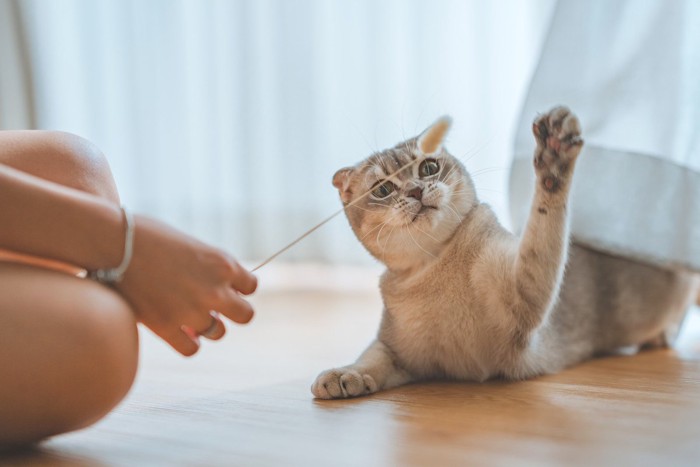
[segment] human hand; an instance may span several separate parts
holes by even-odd
[[[253,318],[253,310],[250,304],[239,296],[254,293],[257,286],[257,279],[225,253],[152,219],[136,215],[133,254],[132,260],[122,280],[114,286],[131,304],[139,320],[184,356],[191,356],[199,350],[199,336],[207,330],[207,338],[218,339],[224,336],[225,328],[217,314],[209,314],[213,310],[240,324],[248,323]]]

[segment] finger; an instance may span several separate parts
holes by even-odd
[[[214,301],[210,299],[206,301],[210,303],[203,304],[199,310],[192,309],[187,312],[187,315],[180,318],[180,323],[193,330],[195,336],[200,336],[210,328],[213,327],[216,313],[215,311],[206,311],[211,305],[211,308],[216,308]]]
[[[171,347],[184,356],[188,357],[196,354],[200,347],[199,340],[195,334],[190,329],[189,332],[185,330],[186,326],[172,329],[169,327],[165,329],[159,328],[157,329],[149,326],[150,329],[170,345]]]
[[[217,307],[217,310],[228,318],[237,323],[242,324],[246,324],[253,318],[254,314],[253,308],[247,301],[240,297],[236,291],[230,289],[228,292],[228,299]]]
[[[251,273],[233,260],[231,260],[233,268],[230,280],[233,288],[245,295],[253,294],[257,287],[257,278]]]
[[[198,332],[199,336],[203,337],[210,340],[218,340],[222,338],[226,333],[226,329],[224,324],[217,312],[210,312],[212,319],[208,328]]]
[[[182,325],[180,328],[183,333],[190,339],[197,343],[198,345],[200,344],[199,339],[198,333],[192,328],[186,325]]]
[[[198,341],[200,336],[212,340],[217,340],[223,337],[225,333],[225,327],[217,312],[211,311],[207,313],[197,312],[191,313],[181,328],[189,337]]]

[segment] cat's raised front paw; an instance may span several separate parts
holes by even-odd
[[[311,389],[314,396],[321,399],[332,399],[354,397],[371,394],[378,390],[377,385],[372,377],[368,374],[361,374],[357,371],[351,368],[339,368],[325,371],[318,376]]]
[[[583,145],[580,124],[576,116],[567,107],[556,107],[544,114],[537,117],[533,124],[533,130],[537,143],[534,161],[535,168],[545,190],[552,192],[558,191],[564,179],[569,177],[573,164]]]

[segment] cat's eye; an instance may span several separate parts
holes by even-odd
[[[434,159],[425,159],[419,166],[419,177],[428,177],[434,175],[438,173],[440,169],[439,163]]]
[[[392,182],[388,181],[382,183],[377,186],[372,190],[372,194],[375,198],[380,199],[386,198],[394,192],[396,187]]]

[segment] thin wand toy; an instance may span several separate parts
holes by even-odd
[[[296,239],[266,259],[250,271],[254,272],[266,265],[291,248],[315,231],[321,227],[348,208],[353,206],[372,192],[372,188],[357,198],[322,221],[308,230]],[[386,178],[389,179],[418,162],[419,158],[410,162],[401,167]]]

